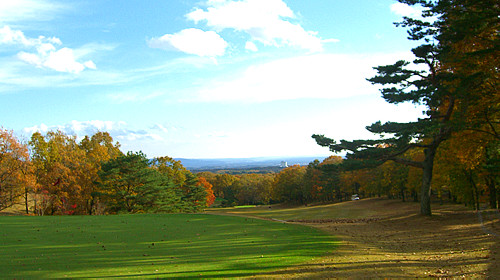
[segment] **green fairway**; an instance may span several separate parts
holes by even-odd
[[[379,216],[379,213],[371,209],[358,207],[358,201],[348,201],[343,203],[332,204],[312,206],[282,207],[278,206],[245,207],[219,208],[206,209],[207,213],[220,214],[226,214],[246,216],[259,217],[270,219],[289,221],[298,220],[336,219],[343,218],[351,219],[364,218]]]
[[[0,276],[6,278],[85,278],[130,277],[149,278],[243,277],[276,270],[305,262],[335,249],[336,243],[333,237],[312,228],[301,226],[240,217],[195,214],[155,215],[142,215],[92,216],[55,216],[37,217],[15,216],[0,216]]]

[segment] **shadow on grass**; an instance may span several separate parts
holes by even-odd
[[[404,203],[395,200],[379,199],[372,199],[320,207],[328,213],[322,213],[318,219],[315,215],[319,207],[303,208],[305,212],[299,214],[305,217],[312,217],[307,225],[319,228],[339,237],[342,241],[337,250],[325,257],[309,264],[294,266],[277,272],[260,274],[257,278],[277,277],[334,278],[424,277],[452,278],[456,277],[496,279],[500,275],[499,266],[500,240],[497,236],[500,232],[500,222],[498,212],[493,210],[483,212],[480,220],[477,213],[455,204],[441,205],[433,204],[433,217],[418,216],[419,208],[418,203]],[[298,208],[288,210],[281,209],[255,212],[251,214],[263,217],[277,217],[283,213],[300,212]],[[338,208],[345,208],[339,213]]]
[[[324,229],[342,237],[344,244],[330,257],[325,259],[325,263],[287,270],[287,275],[301,273],[315,277],[425,277],[452,278],[456,277],[496,279],[500,275],[498,258],[499,238],[491,233],[499,231],[499,217],[494,215],[483,215],[482,224],[475,212],[454,206],[442,206],[436,205],[433,217],[423,217],[408,209],[408,211],[395,211],[393,216],[366,223],[361,222],[353,223],[313,225]]]
[[[334,238],[313,228],[238,217],[202,215],[126,215],[125,216],[73,217],[0,217],[0,275],[7,278],[106,278],[131,277],[199,278],[201,273],[205,277],[244,277],[262,272],[281,269],[307,261],[335,248]]]

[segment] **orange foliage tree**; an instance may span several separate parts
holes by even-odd
[[[35,202],[36,212],[41,215],[48,214],[70,214],[81,213],[85,211],[85,200],[82,183],[84,177],[89,166],[85,165],[85,152],[81,150],[76,142],[76,136],[68,136],[60,131],[49,131],[45,137],[38,132],[33,133],[30,143],[32,154],[32,161],[34,165],[37,182],[37,198]]]
[[[199,185],[203,186],[207,194],[206,195],[206,206],[209,207],[213,204],[215,200],[215,196],[212,189],[213,188],[212,184],[211,184],[203,177],[198,176],[198,185]]]
[[[118,143],[114,144],[108,133],[99,132],[91,137],[86,136],[79,144],[76,140],[76,136],[69,136],[60,131],[50,131],[45,135],[35,131],[29,143],[31,151],[31,161],[33,165],[36,181],[35,202],[34,209],[37,214],[95,214],[98,205],[95,195],[97,191],[96,183],[102,163],[110,159],[115,158],[121,154]]]
[[[12,132],[4,129],[0,127],[0,210],[2,210],[20,202],[20,200],[24,194],[27,206],[28,195],[33,183],[31,179],[31,164],[29,160],[29,155],[27,146],[19,142]]]

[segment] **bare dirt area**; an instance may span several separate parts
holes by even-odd
[[[338,237],[341,241],[341,245],[323,258],[314,260],[309,264],[273,273],[262,277],[283,278],[352,278],[417,277],[483,279],[500,279],[500,213],[495,210],[477,212],[469,210],[459,205],[433,205],[433,217],[419,216],[419,204],[381,199],[369,199],[345,203],[347,208],[357,208],[370,209],[371,216],[359,218],[319,219],[301,220],[296,222],[324,230]]]

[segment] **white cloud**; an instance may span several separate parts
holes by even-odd
[[[85,66],[82,63],[76,62],[74,55],[72,50],[68,48],[63,48],[56,51],[50,51],[48,55],[44,59],[43,66],[60,72],[78,73],[84,70]],[[36,65],[39,67],[41,65]],[[95,69],[95,64],[94,67]]]
[[[437,16],[425,17],[423,16],[423,12],[427,9],[419,5],[415,5],[413,6],[402,3],[395,3],[390,6],[391,11],[395,14],[403,17],[407,17],[417,19],[422,21],[432,23],[439,19],[438,18]]]
[[[130,132],[130,131],[125,135],[120,135],[116,137],[119,140],[133,141],[146,140],[151,140],[158,141],[165,140],[160,135],[144,132],[146,131],[139,131],[138,133]]]
[[[410,6],[406,4],[397,2],[399,3],[395,3],[390,6],[391,11],[396,14],[401,16],[412,17],[418,17],[421,15],[422,11],[423,10],[421,6]]]
[[[95,70],[97,69],[97,67],[93,61],[87,61],[82,64],[87,68]]]
[[[173,50],[195,55],[212,57],[224,55],[225,51],[229,44],[214,31],[205,31],[193,28],[189,28],[174,34],[167,34],[163,36],[149,40],[148,45],[153,48],[158,48],[166,50]]]
[[[32,20],[43,21],[52,19],[53,15],[58,12],[67,8],[59,3],[54,3],[54,1],[44,0],[4,0],[0,2],[0,23],[6,23],[19,21]]]
[[[168,133],[168,130],[164,125],[160,124],[156,124],[150,128],[153,130],[158,130],[164,133]]]
[[[250,41],[246,43],[245,48],[246,49],[250,51],[251,51],[255,52],[258,51],[258,49],[256,45],[252,42],[251,43]]]
[[[143,140],[146,141],[150,140],[157,141],[163,140],[163,137],[157,133],[151,131],[130,129],[128,123],[121,121],[117,122],[96,120],[79,122],[75,120],[65,124],[49,126],[43,124],[25,128],[23,132],[31,134],[35,132],[39,132],[43,134],[47,133],[49,131],[54,131],[58,130],[68,135],[75,135],[79,140],[88,135],[90,136],[100,131],[105,132],[109,132],[112,137],[116,140],[133,141]]]
[[[27,38],[21,30],[14,30],[6,25],[0,29],[0,44],[12,45],[22,49],[34,49],[35,52],[29,52],[21,51],[16,55],[20,60],[40,68],[48,68],[59,72],[78,73],[82,72],[85,68],[96,69],[96,65],[91,61],[87,61],[83,63],[78,62],[73,50],[65,47],[59,49],[54,45],[61,45],[62,43],[60,39],[54,37],[48,38],[41,36],[37,38]]]
[[[24,132],[31,134],[35,132],[46,133],[49,131],[59,130],[67,134],[72,135],[76,135],[80,137],[87,135],[91,135],[99,131],[121,131],[121,127],[127,124],[123,122],[118,122],[95,120],[82,122],[74,120],[68,123],[60,125],[48,126],[44,124],[38,125],[31,127],[24,128]]]
[[[107,97],[116,103],[133,102],[144,102],[164,95],[166,93],[162,91],[155,90],[151,92],[146,92],[143,90],[131,90],[133,91],[120,92],[109,94]]]
[[[210,27],[215,28],[215,30],[232,29],[244,32],[251,36],[252,40],[259,41],[265,45],[280,46],[286,45],[299,47],[314,52],[323,51],[322,39],[318,37],[315,32],[307,31],[299,24],[295,24],[289,21],[295,19],[295,13],[281,0],[244,0],[240,1],[218,0],[217,1],[209,0],[206,4],[206,10],[197,8],[185,16],[196,23],[203,21]]]
[[[411,54],[402,54],[345,55],[327,54],[320,54],[289,58],[277,60],[261,64],[252,65],[242,72],[232,77],[221,77],[203,85],[198,91],[197,101],[214,102],[266,102],[270,101],[309,98],[324,98],[328,99],[352,97],[376,92],[377,88],[372,85],[365,79],[375,75],[374,66],[394,63],[397,59],[406,58]]]

